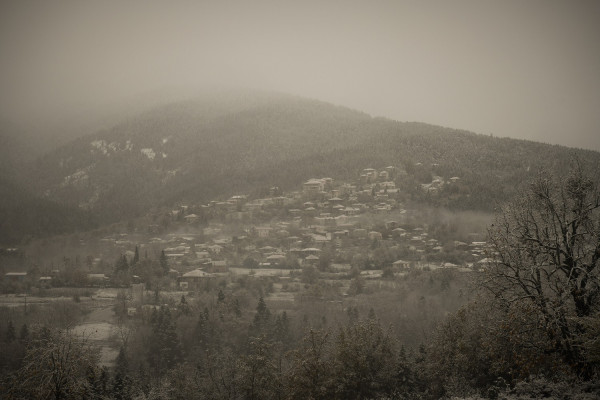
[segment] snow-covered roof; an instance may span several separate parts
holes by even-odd
[[[186,273],[182,275],[183,278],[202,277],[209,277],[214,276],[211,274],[206,272],[201,270],[202,269],[197,269]]]

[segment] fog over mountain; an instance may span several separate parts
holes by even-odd
[[[22,132],[45,136],[47,146],[103,128],[108,128],[119,118],[157,103],[161,96],[168,100],[183,99],[198,93],[198,88],[217,85],[240,86],[295,94],[341,105],[401,121],[418,121],[502,137],[506,136],[599,150],[600,92],[599,2],[592,1],[506,1],[498,2],[462,1],[405,2],[391,1],[299,2],[257,1],[250,2],[120,1],[86,2],[63,0],[3,2],[0,6],[0,53],[3,59],[0,74],[0,116]]]
[[[471,210],[489,212],[518,193],[542,170],[554,174],[563,174],[576,158],[587,169],[598,171],[600,152],[505,138],[500,138],[426,124],[401,122],[383,118],[374,118],[362,112],[320,101],[272,92],[222,89],[210,91],[188,100],[169,102],[129,116],[114,114],[112,126],[66,141],[55,140],[47,151],[31,137],[3,135],[0,189],[5,195],[0,203],[0,237],[15,243],[27,238],[88,229],[100,220],[104,224],[141,217],[154,210],[184,204],[203,204],[241,194],[262,197],[274,187],[284,191],[293,190],[312,177],[329,177],[338,182],[354,182],[364,168],[382,169],[391,166],[402,172],[395,182],[403,194],[398,200],[458,210]],[[461,183],[434,190],[428,188],[457,177]]]

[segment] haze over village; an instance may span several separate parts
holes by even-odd
[[[400,192],[395,183],[408,173],[402,168],[389,166],[382,170],[367,168],[353,182],[337,182],[330,178],[312,178],[304,182],[300,190],[285,193],[278,187],[270,187],[268,197],[254,198],[244,194],[236,195],[224,201],[213,200],[206,204],[182,204],[168,214],[157,215],[128,224],[124,232],[116,232],[105,237],[81,239],[79,253],[86,254],[85,259],[87,278],[80,274],[75,277],[83,281],[69,282],[68,270],[52,269],[54,261],[39,270],[34,277],[27,277],[27,273],[7,273],[8,278],[39,281],[51,286],[51,279],[57,279],[67,285],[87,285],[100,286],[145,283],[152,277],[136,275],[128,269],[141,259],[164,257],[169,268],[169,289],[197,289],[210,286],[210,281],[229,273],[277,276],[295,282],[302,282],[301,267],[307,267],[313,281],[320,272],[332,270],[327,276],[340,280],[337,295],[347,295],[352,278],[374,279],[402,274],[412,268],[424,269],[451,268],[478,268],[478,264],[485,263],[485,218],[474,218],[465,213],[463,222],[456,216],[428,216],[420,209],[405,210]],[[433,175],[431,183],[421,185],[421,190],[433,197],[445,186],[453,190],[460,190],[460,177],[452,177],[446,181],[441,177]],[[114,256],[124,257],[122,271],[114,271]],[[465,231],[471,225],[475,232]]]

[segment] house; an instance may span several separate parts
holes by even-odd
[[[424,244],[423,238],[420,236],[414,236],[410,238],[410,244],[415,246],[419,246]]]
[[[180,262],[185,256],[185,254],[183,253],[165,253],[166,256],[169,261],[178,262]]]
[[[48,276],[41,276],[38,281],[41,288],[48,288],[52,286],[52,277]]]
[[[408,261],[402,260],[398,260],[392,263],[393,266],[401,270],[404,270],[409,268],[410,266],[410,262]]]
[[[195,214],[189,214],[184,217],[184,219],[187,223],[191,223],[190,224],[195,222],[198,220],[199,216]]]
[[[393,221],[393,220],[391,221],[386,221],[385,224],[386,229],[393,230],[399,227],[399,223],[397,221]]]
[[[209,246],[208,245],[208,250],[213,253],[216,254],[220,254],[223,249],[223,247],[217,244]]]
[[[317,264],[319,260],[319,257],[316,256],[311,254],[312,255],[307,256],[303,261],[303,265],[309,265],[313,266]]]
[[[245,195],[235,195],[237,196],[232,196],[229,201],[235,205],[242,204],[247,201],[247,196]]]
[[[317,211],[315,207],[306,207],[304,211],[304,215],[309,216],[315,216],[317,215]]]
[[[344,215],[348,216],[352,216],[357,214],[361,211],[360,210],[359,208],[350,207],[346,207],[343,211]]]
[[[266,246],[262,247],[258,250],[260,251],[264,254],[268,253],[270,254],[277,250],[275,247],[269,246]]]
[[[389,211],[391,210],[391,206],[388,204],[383,202],[374,206],[373,209],[374,212],[384,212]]]
[[[346,184],[341,185],[339,188],[340,194],[353,194],[356,190],[356,186],[352,185],[346,183]]]
[[[308,197],[317,197],[320,193],[324,191],[325,185],[325,181],[322,179],[311,179],[303,184],[303,194]]]
[[[250,212],[259,210],[263,208],[263,206],[262,202],[257,201],[253,201],[255,202],[252,202],[244,204],[243,209],[246,211]]]
[[[361,174],[361,180],[366,183],[375,181],[376,180],[378,175],[376,170],[371,168],[367,168],[363,170]]]
[[[340,204],[344,202],[344,200],[338,197],[333,197],[329,199],[328,202],[332,205]]]
[[[321,251],[320,249],[314,248],[306,248],[301,250],[302,254],[307,257],[309,255],[318,255]]]
[[[178,285],[181,289],[186,290],[196,290],[200,289],[205,282],[213,278],[214,275],[206,272],[198,268],[192,271],[188,272],[184,274],[178,278]]]
[[[270,233],[271,235],[272,228],[270,227],[255,227],[254,230],[255,231],[257,236],[261,238],[269,237]]]
[[[5,278],[7,281],[14,282],[23,282],[26,280],[27,276],[27,272],[10,272],[5,274]]]
[[[445,262],[441,264],[441,268],[457,268],[460,266],[449,262]]]
[[[469,245],[466,243],[459,241],[454,241],[454,245],[455,249],[463,251],[465,251],[469,249]]]
[[[329,233],[314,233],[309,235],[311,239],[310,242],[320,246],[322,247],[332,239],[332,235]]]
[[[220,210],[231,210],[235,209],[235,204],[225,201],[226,202],[216,202],[214,207]]]
[[[344,238],[349,236],[349,231],[347,230],[343,230],[341,231],[336,231],[333,233],[333,237],[336,238]]]
[[[285,261],[286,257],[285,255],[281,254],[273,254],[267,257],[266,256],[266,261],[271,265],[279,265],[283,263]]]
[[[485,258],[478,261],[473,265],[473,269],[478,270],[484,270],[494,266],[497,262],[498,261],[491,258]]]
[[[370,240],[382,240],[382,235],[380,232],[372,231],[368,233],[368,236]]]
[[[359,228],[352,231],[352,236],[355,238],[366,238],[368,235],[368,233],[366,229]]]
[[[380,279],[383,275],[383,271],[381,270],[365,270],[360,272],[360,276],[365,279]]]
[[[314,221],[315,225],[318,225],[324,227],[334,227],[336,226],[336,222],[334,218],[328,215],[326,214],[328,213],[323,213],[321,217],[316,217]]]
[[[104,286],[109,280],[109,278],[103,274],[88,274],[87,277],[88,283],[92,286]]]
[[[222,260],[213,260],[204,264],[203,265],[206,271],[206,272],[213,273],[221,273],[228,272],[228,266],[226,261]]]
[[[160,310],[161,306],[157,305],[147,304],[143,304],[141,307],[141,313],[143,314],[144,318],[148,318],[149,319],[151,315],[152,315]]]
[[[278,196],[279,197],[274,197],[272,200],[274,205],[279,207],[284,206],[285,203],[287,199],[286,197]]]

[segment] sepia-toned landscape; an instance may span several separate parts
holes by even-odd
[[[599,54],[594,41],[600,9],[593,2],[482,3],[463,1],[418,6],[409,2],[315,4],[176,2],[91,3],[35,1],[2,5],[0,51],[6,66],[1,73],[0,152],[0,399],[597,399],[600,392],[600,123],[597,119]],[[453,54],[433,69],[426,50]],[[570,53],[571,62],[540,69],[549,58]],[[471,49],[481,33],[497,51]],[[494,14],[522,36],[501,35]],[[508,79],[502,71],[513,70],[525,73]],[[489,60],[500,68],[488,76]],[[411,75],[389,66],[409,67]],[[562,100],[547,97],[546,88]],[[477,26],[467,15],[481,18]]]

